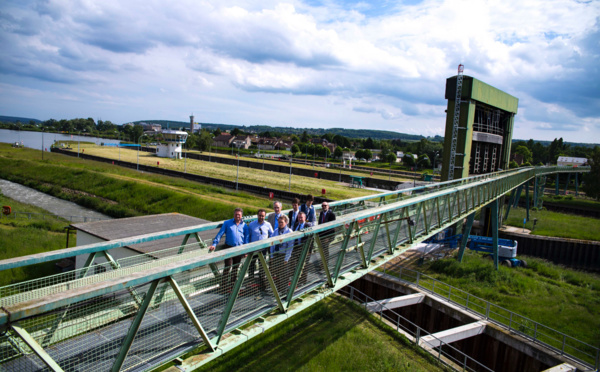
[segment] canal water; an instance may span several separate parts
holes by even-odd
[[[44,209],[53,214],[74,222],[91,221],[109,219],[113,218],[103,214],[80,206],[74,203],[57,198],[38,191],[34,189],[4,179],[0,179],[0,189],[4,195],[18,201],[36,206]],[[25,210],[16,212],[29,212]]]
[[[49,151],[52,144],[57,141],[71,141],[92,142],[96,144],[106,143],[117,144],[121,141],[118,140],[95,137],[66,134],[23,131],[3,129],[0,129],[0,142],[7,143],[21,143],[26,147],[39,150],[43,148],[47,151]]]

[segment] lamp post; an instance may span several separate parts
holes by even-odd
[[[291,193],[291,186],[292,170],[292,159],[293,153],[290,157],[290,168],[289,185],[289,190]]]
[[[78,138],[78,157],[79,159],[80,145],[80,139],[81,131],[79,131]]]
[[[308,143],[306,143],[305,146],[305,165],[307,165],[307,147]]]
[[[237,163],[236,181],[236,191],[238,191],[238,187],[239,171],[239,149],[241,144],[236,144],[237,148],[238,148]],[[232,145],[232,149],[233,151],[233,147]]]
[[[144,135],[143,133],[138,139],[137,143],[138,143],[137,160],[137,166],[136,170],[139,171],[139,158],[140,146],[141,148],[140,143],[141,139]]]
[[[435,165],[436,159],[439,153],[440,152],[435,152],[434,154],[434,158],[432,172],[432,181],[433,183],[433,179],[435,172]]]
[[[42,126],[42,160],[44,160],[44,132],[43,123]]]

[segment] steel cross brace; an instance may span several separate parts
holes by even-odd
[[[28,332],[17,323],[11,325],[12,329],[42,361],[53,371],[58,372],[63,370],[37,342]]]
[[[347,231],[341,248],[339,253],[332,278],[335,284],[337,281],[341,267],[342,266],[345,254],[353,229],[357,226],[357,222],[353,221],[349,227]]]
[[[299,257],[299,261],[291,281],[291,285],[287,295],[287,300],[288,300],[286,308],[289,308],[292,302],[293,298],[293,294],[298,284],[300,277],[302,274],[306,261],[306,259],[309,254],[310,249],[313,243],[313,238],[307,238],[302,247],[302,249]]]
[[[219,323],[217,331],[217,339],[216,344],[218,345],[221,339],[225,332],[226,326],[232,311],[246,274],[248,270],[251,261],[251,257],[247,256],[245,259],[240,271],[238,273],[237,279],[230,295],[222,316]],[[232,266],[230,270],[235,270],[239,269],[239,264],[238,267]],[[276,288],[273,292],[277,293]]]

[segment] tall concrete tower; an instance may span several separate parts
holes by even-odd
[[[190,117],[190,133],[194,133],[195,129],[194,122],[194,116],[193,113]]]
[[[452,145],[454,122],[455,105],[457,96],[457,87],[458,75],[447,79],[445,96],[448,101],[443,163],[442,170],[442,181],[448,180],[449,169],[453,168],[453,176],[449,179],[459,179],[472,175],[488,173],[508,168],[514,122],[518,107],[518,99],[511,95],[469,76],[463,76],[462,87],[458,93],[460,97],[460,105],[457,136],[455,146]],[[451,157],[455,157],[454,168],[450,161]]]

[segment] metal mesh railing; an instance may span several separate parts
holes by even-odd
[[[66,372],[104,369],[143,370],[174,358],[198,346],[213,349],[225,334],[270,312],[286,312],[295,299],[325,284],[337,290],[343,286],[344,276],[362,275],[401,253],[397,246],[416,243],[470,214],[531,178],[538,170],[524,169],[419,189],[421,193],[405,197],[400,193],[391,193],[341,202],[330,203],[338,216],[336,221],[242,246],[209,253],[198,243],[104,263],[96,267],[0,288],[0,323],[7,331],[0,336],[0,360],[2,368],[19,371],[44,369],[44,365],[55,361]],[[70,254],[90,253],[101,256],[110,249],[163,238],[211,230],[220,227],[214,223],[197,227],[74,248],[62,252],[42,254],[42,258],[25,258],[0,262],[0,268],[22,267],[24,262],[36,263]],[[270,253],[271,246],[281,248],[278,252]]]
[[[551,349],[558,353],[588,366],[592,366],[597,370],[600,366],[600,349],[542,324],[457,288],[422,273],[399,266],[384,265],[382,269],[384,273],[394,276],[404,281],[413,283],[426,292],[442,297],[464,309],[483,317],[487,320],[503,327],[509,331],[518,333],[528,339]]]
[[[442,363],[455,370],[464,371],[493,371],[493,370],[456,348],[431,334],[421,327],[402,316],[379,301],[374,299],[353,287],[344,287],[337,292],[362,305],[367,310],[369,304],[377,304],[379,310],[374,314],[386,324],[405,336],[416,345],[422,347],[435,357],[438,362]],[[428,336],[432,339],[428,342],[422,338]]]

